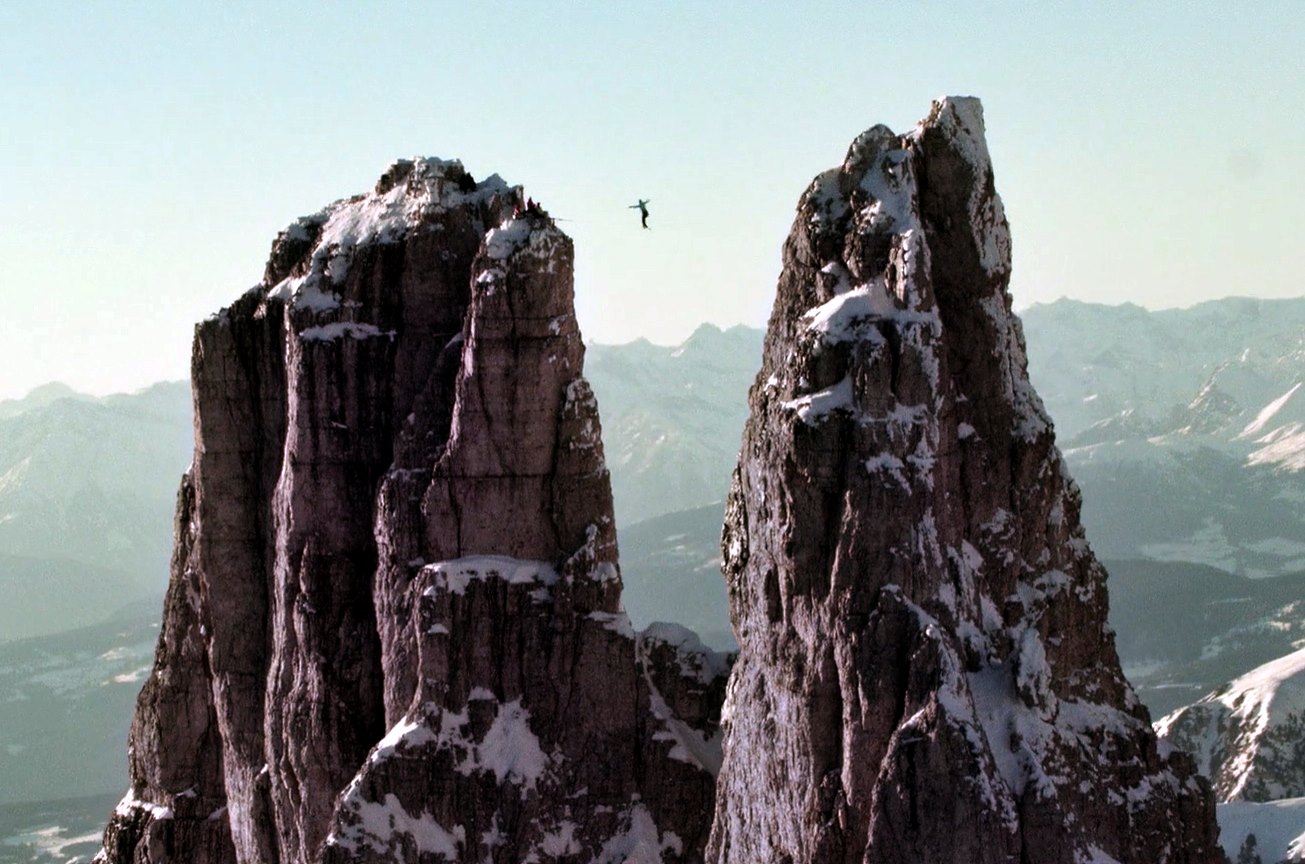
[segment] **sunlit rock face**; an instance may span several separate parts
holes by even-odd
[[[1121,671],[1107,621],[1106,575],[1083,538],[1078,490],[1064,470],[1049,420],[1027,379],[1022,330],[1010,307],[1010,234],[993,178],[977,99],[936,101],[928,117],[904,136],[879,125],[855,139],[843,165],[819,175],[802,197],[790,237],[726,516],[723,543],[733,625],[741,648],[727,693],[724,756],[708,860],[736,864],[759,862],[966,862],[1220,862],[1211,792],[1186,756],[1161,756],[1147,716]]]
[[[197,328],[194,345],[195,457],[179,498],[173,573],[153,672],[140,697],[131,737],[132,787],[114,813],[99,860],[106,862],[517,862],[531,860],[700,860],[709,829],[714,776],[720,765],[718,724],[727,666],[688,632],[663,625],[635,635],[623,611],[611,495],[596,403],[582,372],[584,349],[573,311],[571,240],[539,208],[521,209],[521,191],[495,176],[477,183],[457,162],[424,159],[393,164],[370,193],[339,201],[278,235],[262,283]]]

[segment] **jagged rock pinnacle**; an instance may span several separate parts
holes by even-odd
[[[724,760],[708,859],[721,864],[872,862],[1220,862],[1211,793],[1184,756],[1161,756],[1146,713],[1122,675],[1107,622],[1105,575],[1083,538],[1079,495],[1054,446],[1052,427],[1027,377],[1022,334],[1007,293],[1011,240],[989,162],[979,101],[956,97],[936,102],[927,118],[905,136],[878,125],[855,139],[842,166],[819,175],[802,197],[791,233],[727,512],[723,546],[734,627],[741,649],[729,686]]]
[[[725,667],[696,640],[632,631],[620,604],[621,580],[597,404],[583,374],[583,346],[573,311],[571,242],[543,212],[520,209],[521,191],[496,177],[476,183],[459,163],[419,158],[392,164],[369,194],[339,201],[278,235],[261,284],[196,329],[193,369],[197,450],[179,500],[176,551],[154,671],[141,694],[132,731],[132,786],[107,829],[102,862],[515,862],[562,854],[609,862],[650,850],[670,861],[698,860],[709,828]]]

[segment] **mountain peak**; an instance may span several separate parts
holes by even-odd
[[[671,350],[671,356],[677,358],[698,353],[709,348],[719,342],[723,332],[716,324],[706,322],[701,324],[691,333],[689,337]]]
[[[83,395],[67,384],[62,382],[52,382],[34,387],[23,397],[23,401],[33,401],[42,402],[60,398],[70,397]]]
[[[396,160],[382,174],[371,193],[338,200],[317,212],[294,221],[276,237],[261,288],[268,298],[286,301],[296,307],[319,311],[335,308],[337,287],[346,281],[358,250],[368,246],[398,244],[413,230],[439,230],[445,221],[476,211],[472,217],[482,233],[487,219],[495,223],[511,211],[520,198],[521,187],[509,185],[496,174],[478,182],[463,168],[461,161],[422,157]]]
[[[540,209],[521,209],[519,191],[495,178],[475,184],[455,161],[403,160],[390,165],[372,192],[334,203],[278,236],[263,284],[196,328],[194,352],[195,457],[178,498],[174,563],[157,655],[161,670],[145,682],[132,731],[132,788],[114,813],[99,861],[228,863],[233,860],[333,864],[422,860],[525,860],[632,850],[647,838],[692,855],[706,842],[726,665],[695,641],[660,631],[640,638],[623,610],[613,504],[596,400],[583,372],[585,351],[574,312],[572,242]]]
[[[36,387],[20,398],[9,400],[0,400],[0,416],[13,416],[37,409],[44,408],[62,400],[68,399],[83,402],[97,402],[97,397],[79,392],[67,384],[60,382],[51,382]]]
[[[723,864],[782,859],[799,864],[833,861],[1151,861],[1209,864],[1219,860],[1212,798],[1181,758],[1161,758],[1145,712],[1123,675],[1107,624],[1105,574],[1085,540],[1077,488],[1064,468],[1049,420],[1028,379],[1021,325],[1011,309],[1009,232],[993,178],[977,99],[936,101],[927,117],[905,136],[878,125],[856,138],[843,165],[818,175],[801,198],[789,238],[721,536],[733,623],[740,647],[729,688],[725,750],[708,859]]]
[[[1299,751],[1300,729],[1305,723],[1305,649],[1301,649],[1255,668],[1193,704],[1170,713],[1155,724],[1162,741],[1194,755],[1199,770],[1211,778],[1220,801],[1264,801],[1305,796],[1305,764]]]

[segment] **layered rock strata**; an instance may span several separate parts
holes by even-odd
[[[708,833],[725,673],[722,659],[672,627],[635,635],[623,611],[611,497],[595,400],[582,374],[583,347],[573,311],[571,242],[540,209],[520,209],[521,192],[495,176],[478,183],[455,161],[396,162],[369,194],[343,200],[293,224],[277,238],[262,283],[197,328],[194,345],[195,459],[180,492],[173,571],[154,669],[142,692],[131,734],[131,789],[112,817],[99,862],[463,862],[699,860]]]
[[[802,197],[790,237],[727,511],[723,545],[733,624],[741,649],[729,685],[724,757],[708,859],[720,863],[1022,862],[1221,862],[1211,791],[1185,755],[1160,753],[1146,713],[1121,672],[1107,618],[1106,575],[1089,548],[1079,521],[1080,496],[1055,447],[1052,427],[1027,377],[1022,334],[1008,292],[1011,241],[986,150],[981,107],[974,99],[946,99],[906,136],[876,126],[855,139],[842,165],[818,176]]]

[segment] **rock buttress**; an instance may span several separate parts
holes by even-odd
[[[180,499],[175,560],[154,672],[141,692],[132,734],[132,789],[114,813],[99,860],[109,862],[519,861],[528,856],[614,860],[637,852],[670,861],[699,861],[708,830],[725,674],[721,659],[690,638],[669,638],[665,629],[635,637],[622,610],[609,478],[603,460],[597,407],[582,374],[583,346],[573,313],[570,242],[541,211],[512,215],[521,193],[495,176],[477,184],[456,162],[403,160],[390,168],[370,194],[342,200],[289,226],[276,240],[262,283],[196,329],[193,371],[197,452]]]
[[[733,623],[741,650],[729,683],[724,757],[708,859],[719,863],[1038,862],[1048,864],[1221,861],[1211,793],[1186,757],[1160,754],[1145,710],[1122,675],[1107,620],[1106,575],[1084,540],[1078,491],[1063,467],[1049,421],[1027,378],[1022,332],[1009,304],[1009,231],[993,182],[977,99],[946,99],[907,136],[878,126],[857,137],[842,166],[819,175],[802,198],[790,237],[727,511],[722,541]]]

